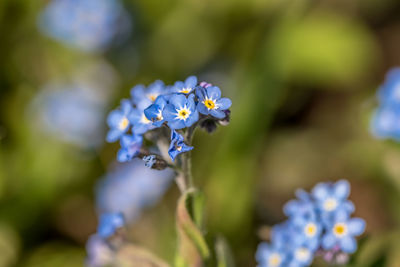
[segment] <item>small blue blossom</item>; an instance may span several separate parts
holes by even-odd
[[[259,264],[258,266],[261,267],[285,267],[287,262],[287,255],[285,250],[281,248],[278,248],[274,246],[267,243],[263,242],[258,247],[256,254],[256,258]]]
[[[127,13],[123,8],[120,1],[114,0],[52,0],[46,7],[39,18],[39,26],[43,33],[57,40],[80,49],[88,52],[97,51],[101,51],[107,48],[118,35],[128,33],[131,25]]]
[[[184,143],[184,137],[178,133],[174,130],[172,130],[171,137],[171,141],[168,152],[172,160],[174,161],[177,155],[178,155],[185,152],[191,151],[193,148],[192,146],[189,146]]]
[[[168,126],[172,129],[180,129],[192,126],[199,118],[199,116],[194,99],[195,96],[192,94],[187,97],[182,94],[176,94],[171,96],[169,100],[169,104],[166,105],[163,111],[163,118],[168,122]]]
[[[400,104],[387,104],[379,107],[375,112],[372,119],[371,124],[371,131],[375,137],[382,139],[391,138],[396,140],[400,140]]]
[[[108,243],[96,233],[89,238],[86,245],[86,249],[88,256],[86,260],[86,265],[90,267],[101,267],[110,265],[113,263],[114,253]]]
[[[133,134],[134,135],[126,135],[122,136],[121,141],[120,140],[121,147],[119,151],[118,150],[117,158],[119,162],[126,162],[131,160],[136,156],[138,155],[142,146],[143,138],[142,136]]]
[[[113,235],[120,228],[124,227],[125,223],[124,217],[122,213],[105,213],[100,216],[100,220],[97,231],[99,236],[103,238],[107,238]]]
[[[136,158],[125,164],[117,164],[113,169],[108,172],[104,178],[99,181],[96,187],[96,203],[99,213],[107,213],[122,212],[127,222],[131,223],[139,219],[144,210],[156,204],[173,182],[173,173],[172,169],[154,170],[145,167],[142,160]]]
[[[145,156],[144,155],[143,160],[145,163],[145,165],[146,167],[151,169],[152,167],[156,162],[156,156],[154,155],[147,155],[149,156]]]
[[[378,95],[379,101],[384,105],[391,104],[395,104],[400,105],[400,69],[399,67],[391,69],[388,73],[387,73],[385,81],[383,85],[379,88]]]
[[[215,86],[211,86],[206,88],[199,88],[196,92],[199,102],[197,106],[198,111],[202,114],[207,115],[211,115],[216,118],[223,119],[226,115],[223,111],[229,109],[232,103],[229,98],[221,98],[221,92],[219,88]]]
[[[349,183],[345,180],[340,180],[334,184],[324,183],[320,183],[315,186],[312,191],[312,195],[316,202],[317,206],[321,213],[322,219],[325,221],[332,219],[330,217],[338,211],[343,212],[347,214],[351,214],[354,210],[354,206],[352,202],[346,199],[349,195],[350,191],[350,187]]]
[[[130,101],[126,99],[125,99],[121,101],[121,105],[120,109],[118,109],[111,111],[107,118],[107,123],[110,128],[109,132],[107,134],[106,140],[109,142],[114,142],[121,138],[121,136],[125,134],[128,131],[131,124],[128,118],[128,116],[132,111],[133,107]]]
[[[196,89],[197,83],[197,77],[195,76],[189,76],[184,82],[180,81],[175,82],[171,89],[171,92],[175,93],[179,93],[187,95],[191,93]]]
[[[155,127],[152,122],[148,119],[147,118],[144,112],[144,109],[134,108],[131,112],[128,117],[130,122],[133,126],[132,127],[132,131],[136,134],[140,135],[145,133],[150,130],[154,129]]]
[[[333,221],[327,227],[327,231],[322,240],[322,247],[327,250],[331,249],[337,246],[344,252],[349,253],[354,253],[357,248],[357,240],[353,237],[361,235],[365,229],[365,221],[359,218],[349,218],[348,214],[341,213],[337,213]]]
[[[161,95],[154,101],[154,104],[150,105],[148,108],[143,111],[145,115],[148,120],[152,121],[154,126],[159,127],[164,123],[163,111],[167,103],[165,96]]]
[[[155,101],[161,94],[165,94],[167,92],[165,88],[164,82],[160,81],[162,80],[158,80],[146,87],[143,85],[138,85],[132,88],[131,93],[131,98],[133,103],[140,109],[144,109],[146,108],[155,102]]]

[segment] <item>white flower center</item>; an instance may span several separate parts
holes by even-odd
[[[128,127],[129,123],[129,120],[125,117],[123,117],[120,122],[119,121],[118,127],[120,130],[124,130]]]
[[[282,260],[280,254],[276,253],[272,253],[269,258],[268,260],[269,266],[276,267],[280,265]]]
[[[306,236],[310,238],[314,237],[317,231],[317,225],[314,223],[308,223],[304,228],[304,232]]]
[[[344,223],[336,223],[333,228],[333,232],[335,236],[340,238],[346,235],[348,231],[348,228],[346,224]]]
[[[302,247],[300,248],[299,248],[295,251],[295,255],[296,259],[302,262],[308,261],[308,258],[309,260],[311,254],[309,249]]]
[[[324,203],[323,206],[326,211],[331,211],[335,210],[338,204],[336,200],[337,199],[332,198],[328,198]]]
[[[186,94],[190,93],[193,89],[189,87],[185,88],[183,88],[178,92]]]
[[[191,112],[186,106],[185,104],[185,106],[179,109],[176,109],[177,113],[177,116],[176,117],[181,120],[185,120],[190,116]]]

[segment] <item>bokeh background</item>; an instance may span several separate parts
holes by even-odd
[[[254,256],[258,242],[268,235],[268,227],[283,220],[282,205],[293,197],[297,188],[309,189],[317,182],[346,178],[352,183],[351,199],[356,204],[356,215],[365,218],[368,226],[356,255],[358,266],[400,266],[400,146],[394,142],[374,139],[369,130],[371,113],[377,104],[375,94],[387,71],[400,63],[400,2],[395,0],[162,0],[123,0],[129,20],[123,37],[102,51],[85,51],[47,36],[39,28],[38,17],[49,1],[1,0],[0,5],[0,266],[59,266],[82,266],[86,255],[85,244],[88,236],[96,231],[97,222],[95,189],[99,180],[112,170],[124,167],[114,163],[118,144],[107,144],[103,141],[107,129],[105,119],[108,112],[117,106],[121,97],[129,97],[129,88],[138,83],[150,83],[159,78],[169,84],[193,74],[204,80],[220,86],[224,94],[233,100],[231,123],[211,135],[199,130],[194,140],[193,162],[195,182],[206,193],[208,233],[224,235],[230,244],[238,266],[255,266]],[[171,184],[157,204],[145,209],[139,218],[130,226],[132,240],[172,263],[176,243],[174,220],[176,201],[180,193],[175,184]],[[318,261],[313,266],[326,266]]]

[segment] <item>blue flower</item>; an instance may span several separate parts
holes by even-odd
[[[142,160],[136,158],[125,164],[117,164],[114,169],[110,170],[103,179],[99,181],[96,187],[96,202],[97,208],[100,213],[105,213],[122,212],[127,222],[131,223],[137,220],[145,209],[155,205],[160,199],[173,182],[173,172],[171,169],[159,170],[153,170],[145,167]]]
[[[125,99],[121,101],[121,105],[120,109],[115,110],[111,111],[107,118],[107,123],[110,128],[109,132],[107,134],[106,140],[109,142],[114,142],[116,141],[129,130],[130,122],[128,118],[128,116],[131,112],[133,108],[131,102]]]
[[[189,127],[195,123],[199,119],[199,115],[194,101],[194,97],[193,93],[186,98],[186,96],[182,94],[176,94],[171,96],[169,100],[169,104],[166,105],[163,111],[163,115],[164,119],[168,122],[168,126],[172,129],[181,129],[187,127]]]
[[[176,93],[189,94],[195,90],[197,85],[197,77],[195,76],[189,76],[184,82],[180,81],[175,82],[171,89],[171,92]]]
[[[314,258],[314,255],[315,251],[312,251],[307,245],[307,243],[303,243],[305,244],[295,245],[292,249],[292,253],[290,262],[287,267],[301,267],[310,266]]]
[[[387,104],[383,105],[376,110],[373,116],[371,123],[371,131],[375,137],[384,139],[387,138],[392,138],[396,140],[400,140],[400,104]]]
[[[336,213],[335,217],[327,227],[327,231],[322,240],[322,247],[327,250],[331,249],[337,246],[344,252],[348,253],[352,253],[356,251],[357,247],[357,243],[354,237],[360,235],[364,232],[365,228],[365,221],[359,218],[349,218],[348,214],[342,213]]]
[[[86,245],[86,249],[88,256],[86,260],[86,265],[90,267],[99,267],[111,265],[113,261],[114,253],[113,251],[106,241],[98,235],[96,234],[91,236],[88,240]]]
[[[316,206],[310,194],[301,189],[300,189],[296,191],[296,195],[298,199],[292,200],[285,204],[284,209],[283,208],[285,215],[286,215],[292,220],[296,220],[297,218],[306,219],[315,219],[317,215],[316,214]]]
[[[103,238],[107,238],[113,235],[120,228],[124,227],[125,223],[125,221],[122,213],[105,213],[100,216],[100,220],[97,231],[99,236]]]
[[[199,102],[197,106],[198,111],[202,114],[207,115],[211,115],[217,118],[222,119],[227,115],[223,111],[229,109],[232,103],[229,98],[221,98],[221,92],[219,88],[215,86],[204,88],[199,88],[196,92]]]
[[[82,0],[78,1],[74,0],[52,0],[46,7],[39,18],[39,26],[43,33],[55,39],[67,44],[88,52],[95,51],[101,51],[108,47],[113,40],[118,35],[128,33],[130,28],[130,21],[126,11],[122,7],[120,1],[112,0]]]
[[[193,149],[193,147],[191,146],[186,145],[184,142],[184,137],[178,133],[174,130],[172,130],[171,137],[171,141],[170,146],[168,152],[170,156],[173,161],[175,160],[176,156],[182,153],[187,152]]]
[[[354,210],[354,206],[351,202],[347,200],[350,192],[350,187],[349,183],[345,180],[340,180],[334,184],[326,183],[320,183],[315,186],[312,191],[312,195],[316,201],[317,206],[321,214],[322,218],[324,222],[329,221],[334,214],[338,211],[342,212],[346,214],[351,214]]]
[[[132,131],[136,134],[140,135],[145,133],[150,130],[154,129],[155,127],[152,122],[153,121],[148,120],[144,112],[144,109],[134,108],[131,112],[128,117],[129,120],[132,125]]]
[[[388,104],[395,104],[400,105],[400,69],[399,67],[391,69],[388,73],[387,73],[385,82],[380,88],[378,92],[378,97],[381,103],[385,105]]]
[[[133,134],[134,135],[126,135],[122,136],[121,141],[120,140],[121,147],[119,151],[118,150],[117,158],[119,162],[124,162],[129,161],[133,158],[138,155],[142,146],[143,138],[142,136]]]
[[[147,109],[143,110],[145,115],[148,120],[152,121],[154,126],[159,127],[164,123],[163,111],[167,103],[165,96],[161,95],[155,100],[154,104],[150,105]]]
[[[275,247],[274,245],[269,245],[268,243],[262,242],[258,247],[256,254],[256,258],[259,265],[257,266],[262,267],[285,267],[286,265],[287,255],[284,249]]]
[[[165,85],[164,84],[161,80],[157,80],[146,88],[144,85],[138,85],[132,88],[131,93],[131,98],[133,103],[140,109],[144,109],[153,104],[159,95],[166,93]]]

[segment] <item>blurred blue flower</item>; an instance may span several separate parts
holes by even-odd
[[[107,123],[110,128],[110,129],[107,134],[106,138],[107,142],[114,142],[121,138],[121,136],[125,134],[128,131],[131,124],[128,118],[129,114],[131,114],[133,107],[130,101],[124,98],[121,102],[121,107],[118,109],[114,110],[110,112],[107,118]]]
[[[200,88],[196,90],[196,94],[199,102],[197,106],[198,111],[202,114],[207,115],[211,115],[216,118],[223,119],[226,115],[224,111],[225,110],[229,109],[232,103],[229,98],[221,98],[221,92],[219,88],[215,86],[211,86],[206,88]]]
[[[256,258],[258,262],[258,266],[261,267],[283,267],[287,266],[287,257],[286,252],[284,249],[275,247],[274,245],[269,245],[268,243],[262,242],[258,247],[256,254]]]
[[[310,266],[314,258],[314,251],[311,250],[307,245],[308,244],[302,244],[298,245],[295,245],[292,249],[292,253],[288,267],[301,267]]]
[[[125,221],[122,213],[105,213],[101,214],[100,219],[97,230],[98,235],[103,238],[107,238],[113,235],[120,228],[124,227],[125,223]]]
[[[172,129],[181,129],[187,127],[189,127],[199,120],[199,116],[194,99],[195,96],[192,94],[190,94],[187,99],[186,96],[182,94],[176,94],[170,97],[169,102],[165,107],[163,111],[163,115],[164,119],[168,122],[168,126]]]
[[[291,200],[287,203],[285,205],[283,210],[284,210],[285,215],[289,217],[291,220],[296,221],[299,217],[301,220],[308,219],[315,219],[317,215],[316,214],[316,208],[312,198],[309,193],[301,189],[300,189],[296,191],[296,193],[297,199],[293,200]]]
[[[167,102],[165,96],[161,95],[159,96],[158,96],[154,103],[144,110],[145,116],[146,116],[148,120],[152,121],[154,126],[159,127],[164,123],[163,111]]]
[[[189,76],[184,82],[180,81],[175,82],[175,83],[171,88],[171,92],[185,94],[185,95],[189,94],[195,90],[197,85],[197,77],[195,76]]]
[[[336,213],[335,217],[327,227],[327,231],[322,240],[322,247],[327,250],[334,248],[336,245],[342,251],[348,253],[354,253],[357,248],[357,240],[353,237],[361,235],[365,229],[365,221],[359,218],[349,218],[348,214],[342,213]]]
[[[375,137],[383,139],[388,138],[392,138],[396,140],[400,140],[400,104],[387,104],[379,107],[375,112],[371,121],[371,131]]]
[[[86,266],[91,267],[100,267],[107,266],[113,263],[114,253],[108,243],[102,238],[97,234],[93,234],[95,235],[90,236],[88,240],[86,245],[86,249],[88,256],[86,260]]]
[[[130,93],[131,95],[132,102],[140,109],[144,109],[153,104],[158,97],[162,94],[168,93],[167,92],[165,88],[164,82],[160,80],[156,80],[154,83],[150,84],[147,88],[143,85],[137,85],[132,88]]]
[[[379,88],[378,93],[378,97],[381,103],[381,104],[385,105],[390,104],[395,104],[400,105],[400,69],[399,67],[391,69],[388,73],[387,73],[385,81],[383,85]]]
[[[60,41],[78,48],[84,51],[101,51],[108,47],[118,34],[120,36],[128,33],[130,26],[130,21],[126,11],[122,7],[120,1],[116,0],[52,0],[46,7],[41,14],[39,18],[39,28],[47,35]]]
[[[348,215],[354,212],[354,206],[352,202],[347,199],[349,195],[350,191],[350,186],[347,180],[340,180],[334,184],[328,183],[320,183],[315,186],[312,190],[312,195],[316,202],[318,208],[321,213],[322,219],[324,222],[329,221],[334,214],[338,211],[348,214]]]
[[[109,172],[106,177],[100,180],[96,188],[96,200],[99,213],[122,212],[127,222],[133,222],[140,217],[143,210],[155,204],[162,197],[173,181],[173,171],[170,169],[160,170],[153,170],[145,167],[142,160],[137,158],[126,164],[118,164],[114,171]]]
[[[122,136],[120,141],[121,147],[119,151],[118,150],[117,158],[119,162],[126,162],[131,160],[136,156],[138,155],[142,146],[143,141],[143,137],[139,135],[134,134],[132,135],[124,135]]]
[[[132,127],[132,131],[136,134],[143,134],[152,129],[156,128],[156,126],[154,126],[152,121],[147,118],[144,112],[144,109],[134,108],[131,112],[128,117],[130,122],[133,126]]]
[[[193,149],[193,147],[191,146],[186,145],[184,142],[184,137],[178,133],[174,130],[172,130],[171,135],[171,142],[169,148],[168,153],[173,161],[175,160],[176,156],[182,153],[187,152]]]

